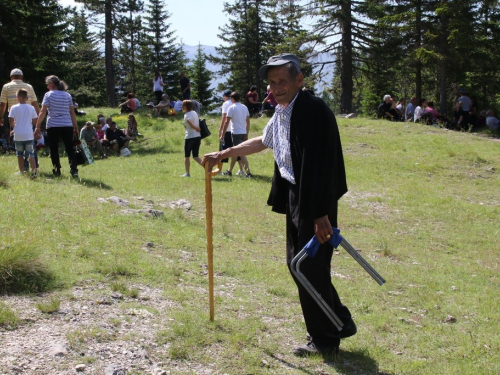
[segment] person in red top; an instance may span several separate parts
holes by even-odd
[[[427,104],[427,109],[426,107],[425,112],[428,112],[432,114],[434,120],[443,119],[445,116],[439,112],[434,108],[434,103],[431,101],[430,100]]]
[[[250,91],[246,94],[245,101],[245,106],[247,106],[251,116],[259,113],[261,108],[262,108],[262,104],[259,101],[259,96],[257,91],[257,87],[254,85],[255,86],[251,86]]]
[[[134,112],[137,108],[137,103],[135,99],[135,97],[133,93],[129,93],[127,96],[128,100],[123,103],[122,103],[118,106],[121,107],[121,113],[125,113]]]

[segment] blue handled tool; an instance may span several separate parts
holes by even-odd
[[[340,332],[341,329],[342,331],[343,323],[333,311],[331,308],[307,279],[300,271],[300,265],[303,260],[308,257],[314,257],[319,248],[320,244],[315,235],[306,245],[292,260],[290,269],[294,275],[317,303],[319,306]],[[328,241],[335,249],[340,245],[362,266],[379,285],[383,285],[386,281],[344,238],[340,234],[340,230],[336,228],[332,228],[334,233]]]

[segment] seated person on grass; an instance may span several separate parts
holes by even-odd
[[[155,113],[154,114],[156,118],[162,114],[168,114],[168,110],[170,109],[170,102],[169,98],[167,94],[163,94],[162,97],[162,99],[154,108]]]
[[[128,148],[131,138],[125,135],[123,131],[119,130],[117,127],[116,122],[112,121],[110,128],[106,130],[104,139],[109,142],[110,148],[114,151],[116,156],[120,156],[120,151],[124,148]]]
[[[101,123],[97,123],[95,126],[96,132],[98,139],[101,144],[104,151],[109,147],[109,143],[106,139],[105,141],[105,131],[103,130],[103,126]]]
[[[250,87],[250,91],[246,94],[244,103],[247,107],[251,116],[254,116],[259,114],[262,107],[262,103],[260,103],[259,99],[258,90],[257,86],[254,85]]]
[[[125,130],[125,134],[131,138],[133,140],[137,140],[138,134],[139,136],[137,122],[135,117],[132,113],[128,115],[127,129]]]
[[[112,122],[113,122],[112,117],[107,117],[105,121],[105,123],[102,128],[105,133],[110,127]]]
[[[489,109],[486,114],[486,126],[491,129],[495,130],[499,130],[500,128],[499,123],[499,119],[495,117],[495,114],[493,110],[491,109]]]
[[[406,102],[404,98],[401,98],[396,104],[396,110],[399,115],[400,119],[404,118],[405,112],[405,106]]]
[[[95,126],[97,126],[97,124],[101,124],[101,126],[104,126],[106,123],[106,119],[104,115],[102,114],[98,114],[97,117],[97,121]]]
[[[268,85],[267,88],[267,92],[264,99],[262,103],[263,105],[264,110],[273,111],[277,105],[278,104],[270,88],[270,85]]]
[[[432,115],[434,122],[437,122],[439,120],[444,120],[446,119],[444,115],[437,111],[434,107],[434,103],[431,101],[430,100],[427,104],[427,108],[425,109],[425,113],[429,113]]]
[[[127,100],[119,105],[120,108],[121,106],[121,113],[127,113],[134,112],[137,108],[137,103],[135,100],[135,98],[133,93],[129,93],[127,96]]]
[[[95,147],[98,153],[101,158],[108,158],[103,150],[102,144],[99,139],[97,133],[96,129],[94,129],[94,123],[90,121],[87,121],[84,127],[82,127],[80,134],[80,139],[85,141],[90,149]]]
[[[174,102],[174,107],[173,107],[176,112],[181,112],[182,110],[182,104],[183,104],[182,100],[178,100]]]
[[[383,101],[378,107],[378,117],[381,118],[386,118],[390,120],[399,120],[399,115],[396,111],[396,110],[392,108],[392,100],[391,96],[387,94],[387,95],[384,96]]]

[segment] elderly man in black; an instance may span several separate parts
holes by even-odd
[[[272,148],[275,160],[274,175],[268,203],[276,213],[286,214],[287,262],[289,266],[292,259],[315,234],[322,245],[314,258],[309,257],[302,263],[301,271],[344,323],[343,329],[339,332],[301,284],[296,281],[304,317],[309,336],[309,343],[294,348],[294,354],[301,356],[319,353],[325,355],[337,353],[340,343],[340,339],[354,335],[357,330],[349,311],[342,303],[331,281],[330,266],[333,249],[327,242],[333,232],[331,226],[337,226],[337,205],[340,198],[347,190],[343,158],[339,133],[334,115],[324,101],[302,90],[304,77],[300,70],[299,58],[291,54],[283,54],[271,57],[259,71],[260,78],[266,78],[278,103],[275,113],[264,130],[262,136],[250,139],[237,146],[223,151],[206,154],[201,162],[212,167],[223,158],[247,155]]]
[[[390,120],[399,120],[400,117],[396,110],[395,110],[392,105],[393,103],[393,99],[390,95],[386,94],[388,95],[384,95],[383,101],[378,107],[378,116],[381,117],[386,118]]]

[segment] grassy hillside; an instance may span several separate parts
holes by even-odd
[[[30,307],[55,296],[62,304],[74,301],[74,287],[95,288],[106,294],[118,290],[129,296],[115,306],[149,310],[153,337],[124,336],[118,324],[110,325],[98,318],[92,325],[112,341],[139,340],[152,358],[174,373],[280,374],[487,374],[500,373],[499,292],[500,143],[496,139],[447,131],[428,126],[363,119],[339,119],[350,192],[340,200],[339,223],[343,235],[388,281],[380,288],[342,248],[333,259],[333,280],[344,303],[349,307],[358,326],[358,334],[342,342],[340,356],[334,364],[321,358],[297,359],[289,352],[294,346],[305,343],[305,330],[296,291],[285,264],[284,218],[271,212],[265,204],[274,167],[271,151],[248,157],[254,178],[215,176],[212,182],[214,215],[215,323],[208,322],[204,187],[204,169],[192,164],[191,178],[178,177],[184,172],[182,117],[154,120],[146,112],[138,116],[139,130],[145,137],[131,145],[132,157],[114,157],[80,168],[80,180],[72,180],[64,158],[62,178],[52,179],[50,158],[40,157],[40,177],[36,181],[17,176],[15,156],[4,156],[0,162],[0,196],[2,211],[0,218],[0,289],[8,290],[7,264],[14,264],[16,253],[32,267],[26,278],[20,265],[18,280],[35,280],[20,289],[43,294],[20,294]],[[17,294],[7,293],[0,297],[0,331],[30,329],[30,321],[23,320]],[[152,208],[164,211],[164,217],[153,218],[140,214],[124,215],[121,206],[97,201],[114,195],[130,202],[129,208]],[[72,350],[67,358],[78,360],[78,348],[96,347],[100,341],[89,330],[83,340],[75,340],[75,331],[66,332]],[[158,289],[171,308],[165,309],[136,297],[144,286]],[[218,117],[206,117],[213,136],[202,141],[201,154],[217,149]],[[168,203],[184,198],[193,204],[191,210],[171,209]],[[251,135],[259,135],[267,122],[263,119],[251,120]],[[90,109],[87,118],[95,121],[97,113],[112,114],[111,109]],[[95,355],[88,367],[97,368],[107,362]],[[1,346],[7,335],[0,336],[0,362],[8,356]],[[119,127],[125,127],[126,117],[117,117]],[[88,119],[79,118],[80,126]]]

